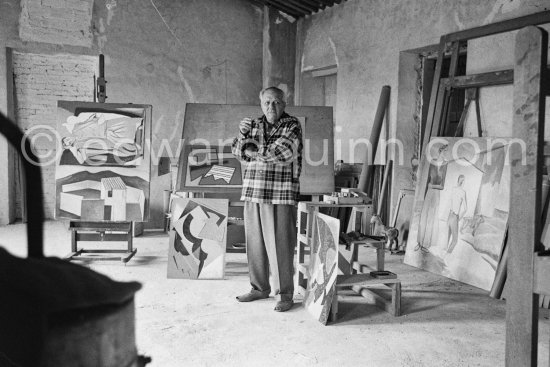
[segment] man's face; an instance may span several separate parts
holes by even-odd
[[[261,100],[261,106],[262,110],[266,117],[269,123],[274,123],[279,120],[284,111],[285,104],[280,95],[272,91],[268,90],[262,95]]]

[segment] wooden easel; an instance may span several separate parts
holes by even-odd
[[[506,32],[516,30],[531,25],[550,23],[550,10],[530,15],[453,33],[441,36],[439,45],[438,53],[431,93],[426,124],[420,153],[423,153],[431,137],[442,136],[447,127],[446,123],[452,89],[464,89],[507,84],[512,84],[514,75],[513,70],[505,70],[460,76],[456,76],[458,64],[459,49],[469,40]],[[442,69],[444,56],[448,51],[452,52],[448,78],[442,78]]]

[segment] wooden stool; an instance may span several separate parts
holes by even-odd
[[[381,240],[366,238],[368,239],[352,241],[350,244],[351,255],[349,265],[350,263],[350,274],[357,274],[358,270],[361,272],[361,267],[367,265],[362,265],[358,263],[358,251],[360,246],[368,247],[376,249],[377,259],[377,266],[376,270],[380,271],[384,271],[385,255],[385,241]],[[356,268],[359,267],[359,269]]]
[[[368,299],[373,299],[376,305],[394,316],[400,316],[401,312],[401,282],[397,277],[393,278],[385,278],[383,279],[374,277],[369,274],[353,274],[351,275],[338,275],[337,277],[333,301],[331,308],[331,315],[332,321],[336,321],[338,310],[338,288],[351,287],[355,292]],[[366,288],[373,285],[382,285],[386,286],[392,290],[391,300],[388,300]]]

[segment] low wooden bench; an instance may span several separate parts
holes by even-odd
[[[331,308],[331,320],[336,322],[338,310],[338,289],[340,288],[351,287],[351,289],[365,298],[373,300],[375,304],[394,316],[401,316],[401,282],[396,276],[392,278],[382,277],[383,278],[374,277],[367,273],[363,274],[337,275],[337,277],[333,301]],[[375,285],[382,285],[386,286],[392,290],[391,301],[375,293],[367,288]]]
[[[76,259],[83,260],[119,260],[125,263],[129,261],[136,253],[137,249],[133,248],[133,222],[98,222],[76,221],[71,221],[69,225],[69,230],[71,230],[71,253],[64,258],[70,260]],[[77,246],[79,241],[122,241],[127,243],[127,249],[84,249]],[[97,254],[102,256],[81,256],[84,254]],[[111,254],[122,254],[122,256],[108,256]]]

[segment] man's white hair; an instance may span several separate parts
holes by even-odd
[[[281,100],[286,104],[286,96],[284,91],[279,88],[272,86],[265,88],[260,91],[259,95],[260,101],[265,93],[265,92],[270,91],[278,95]]]

